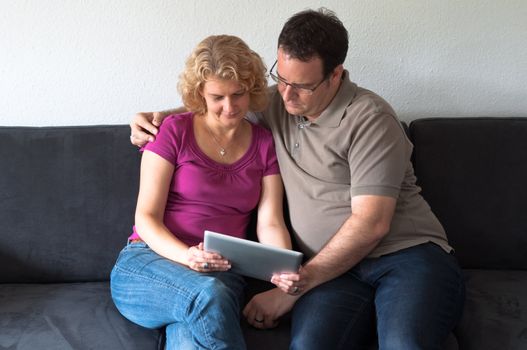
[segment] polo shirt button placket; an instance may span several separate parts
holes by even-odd
[[[297,141],[295,141],[294,145],[293,143],[293,148],[291,152],[291,156],[294,158],[297,158],[298,157],[299,147],[299,142]]]
[[[299,147],[299,143],[300,142],[296,141],[294,145],[294,155],[297,156],[298,156]],[[304,127],[304,125],[300,123],[299,125],[298,123],[298,130],[301,131]],[[300,136],[301,135],[297,134],[297,140]]]
[[[306,125],[301,117],[297,117],[296,124],[297,122],[297,129],[298,131],[296,135],[297,139],[297,140],[294,144],[293,155],[295,158],[299,156],[299,149],[300,143],[298,140],[302,137],[300,133],[301,132],[305,130],[303,129],[307,126]]]

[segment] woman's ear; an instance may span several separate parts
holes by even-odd
[[[205,105],[206,101],[203,89],[203,85],[201,83],[200,85],[196,90],[194,93],[196,99],[201,100]]]

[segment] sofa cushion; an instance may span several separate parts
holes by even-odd
[[[160,331],[149,330],[135,325],[122,317],[114,306],[110,296],[108,282],[95,282],[91,283],[43,284],[0,284],[0,349],[117,349],[127,350],[134,349],[141,350],[150,349],[154,350],[162,348]]]
[[[140,155],[136,148],[129,143],[129,126],[114,126],[64,127],[0,127],[0,158],[2,162],[2,174],[0,178],[0,221],[3,228],[0,232],[0,283],[54,282],[107,280],[111,269],[120,249],[125,245],[127,237],[131,232],[137,193]]]
[[[413,121],[410,126],[410,135],[414,145],[414,167],[422,193],[445,228],[448,238],[463,268],[515,269],[527,269],[527,118],[438,118]]]
[[[461,349],[467,350],[494,349],[498,350],[505,349],[527,349],[527,271],[465,270],[467,291],[464,313],[456,332]]]

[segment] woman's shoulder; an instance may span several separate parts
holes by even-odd
[[[162,125],[166,123],[169,124],[179,124],[179,125],[183,124],[187,124],[192,121],[193,113],[191,112],[183,112],[185,113],[172,114],[168,115],[163,121]]]
[[[269,150],[274,150],[274,142],[272,134],[270,130],[261,125],[250,122],[252,126],[253,136],[253,140],[258,146],[261,152],[265,153]]]
[[[246,120],[251,124],[253,132],[257,135],[257,137],[265,139],[272,139],[272,134],[270,130],[258,123],[256,123],[251,120]]]
[[[180,134],[186,132],[188,127],[192,122],[193,113],[189,112],[184,112],[186,113],[174,114],[168,115],[163,121],[159,128],[159,132],[164,132],[175,133]]]

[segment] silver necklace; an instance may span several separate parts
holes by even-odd
[[[223,158],[227,153],[225,147],[221,146],[221,145],[212,131],[207,124],[205,120],[204,123],[207,130],[219,148],[219,153]]]

